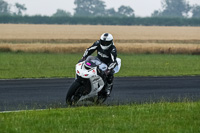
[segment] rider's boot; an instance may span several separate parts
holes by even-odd
[[[107,87],[106,85],[105,90],[107,94],[107,96],[111,96],[110,95],[112,88],[112,83],[110,84],[107,83]]]
[[[114,74],[112,70],[107,76],[107,83],[105,89],[105,90],[107,94],[106,94],[108,98],[110,96],[113,85],[113,78],[114,78],[113,74]]]

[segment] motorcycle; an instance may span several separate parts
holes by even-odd
[[[108,96],[106,92],[105,93],[105,88],[107,83],[106,78],[106,71],[108,67],[105,63],[101,62],[97,57],[93,56],[88,56],[86,60],[78,63],[77,65],[76,63],[76,75],[75,80],[70,87],[67,93],[66,98],[66,103],[69,105],[75,105],[79,103],[81,101],[89,101],[94,103],[99,104],[103,103],[107,98]],[[113,70],[114,74],[115,73],[119,72],[121,65],[121,59],[119,58],[117,58],[117,65]]]

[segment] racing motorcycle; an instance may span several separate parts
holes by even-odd
[[[66,98],[66,103],[69,105],[75,105],[79,103],[81,101],[88,101],[92,102],[96,104],[100,104],[104,102],[107,98],[108,96],[106,90],[105,92],[106,83],[107,85],[106,77],[107,65],[99,60],[97,57],[93,56],[88,56],[86,60],[78,63],[77,65],[76,63],[76,76],[75,80],[70,87],[67,93]],[[113,72],[115,73],[119,72],[121,65],[121,59],[119,58],[117,58],[117,65],[114,69]]]

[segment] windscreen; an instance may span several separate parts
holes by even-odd
[[[95,67],[101,64],[101,62],[98,58],[93,56],[89,56],[85,61],[85,65],[91,68],[91,67]]]

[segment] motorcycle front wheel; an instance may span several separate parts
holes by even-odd
[[[67,94],[66,97],[66,101],[67,105],[71,105],[69,106],[74,105],[78,102],[79,98],[80,100],[81,94],[79,92],[80,86],[81,88],[80,82],[79,84],[76,80],[75,82],[73,82],[69,89]]]

